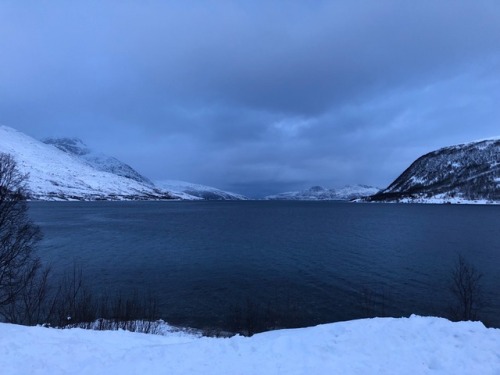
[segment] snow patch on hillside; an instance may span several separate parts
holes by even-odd
[[[187,335],[181,332],[172,332],[162,336],[140,334],[121,331],[89,331],[78,329],[59,330],[40,327],[27,327],[0,323],[0,367],[3,375],[26,374],[167,374],[171,375],[192,374],[212,375],[217,374],[302,374],[306,375],[339,374],[474,374],[488,375],[500,373],[500,330],[486,328],[480,322],[462,322],[454,323],[441,318],[413,316],[409,318],[376,318],[328,324],[307,328],[272,331],[255,335],[251,337],[210,338]]]

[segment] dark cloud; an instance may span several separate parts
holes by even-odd
[[[344,1],[238,2],[100,1],[72,2],[49,1],[3,2],[0,6],[0,122],[41,138],[48,136],[77,136],[97,148],[125,160],[151,178],[177,178],[219,186],[257,195],[321,183],[331,186],[359,182],[384,186],[421,153],[450,144],[498,134],[500,83],[500,5],[495,1]]]

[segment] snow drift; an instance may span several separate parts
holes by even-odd
[[[238,336],[222,339],[191,336],[181,332],[169,333],[165,336],[139,334],[122,331],[87,331],[79,329],[62,330],[4,324],[0,324],[0,368],[3,374],[173,374],[316,374],[479,374],[484,375],[500,373],[500,329],[486,329],[480,322],[463,322],[455,323],[439,318],[413,316],[409,318],[377,318],[329,324],[309,328],[272,331],[255,335],[249,338]]]

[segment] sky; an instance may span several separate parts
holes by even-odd
[[[110,1],[0,0],[0,123],[41,139],[48,137],[78,137],[92,148],[121,159],[152,180],[175,179],[205,184],[255,197],[314,186],[337,187],[357,183],[386,187],[417,157],[441,147],[500,135],[500,2],[481,0],[274,1],[158,1]]]

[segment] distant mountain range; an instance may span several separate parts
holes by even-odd
[[[140,174],[131,167],[115,158],[90,150],[81,140],[73,138],[47,139],[43,142],[37,140],[12,128],[0,125],[0,152],[11,154],[15,159],[21,172],[28,174],[28,186],[30,193],[30,199],[37,200],[141,200],[186,199],[190,200],[207,199],[243,199],[243,196],[200,185],[178,182],[176,188],[182,184],[189,193],[177,188],[175,192],[165,187],[157,186],[147,178]]]
[[[329,189],[319,186],[314,186],[306,190],[298,191],[286,192],[274,195],[266,196],[264,200],[350,200],[370,196],[377,193],[380,189],[372,186],[362,185],[352,185],[337,189]]]
[[[443,148],[429,153],[419,158],[414,162],[388,187],[380,192],[366,199],[367,201],[378,202],[440,203],[500,203],[500,139],[489,139]]]
[[[187,199],[193,199],[193,197],[202,200],[247,200],[248,198],[242,195],[221,190],[213,187],[181,181],[173,180],[163,180],[161,181],[155,181],[155,186],[164,190],[169,191],[182,198]]]
[[[92,151],[81,140],[74,138],[46,139],[43,143],[14,129],[0,125],[0,152],[10,153],[15,159],[21,172],[29,175],[28,185],[31,199],[38,200],[150,200],[163,199],[212,200],[242,200],[247,198],[241,195],[220,190],[212,187],[180,181],[169,180],[153,182],[136,171],[130,166],[112,157]],[[500,203],[500,139],[489,139],[443,148],[424,155],[411,164],[396,180],[385,189],[381,190],[375,187],[363,185],[346,186],[340,189],[328,189],[318,185],[306,190],[282,193],[265,197],[266,200],[355,200],[369,202],[446,203]]]

